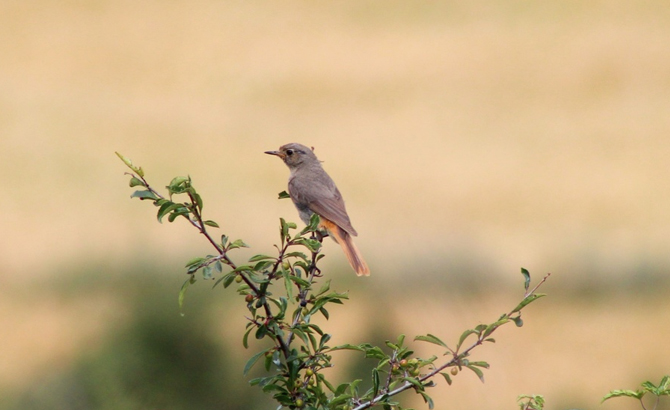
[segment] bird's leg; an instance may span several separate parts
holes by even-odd
[[[323,241],[323,239],[329,236],[328,231],[324,229],[319,229],[318,231],[312,232],[311,238],[309,239],[318,240],[321,244]]]

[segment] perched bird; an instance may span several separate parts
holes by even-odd
[[[340,244],[351,266],[358,276],[368,276],[370,271],[360,252],[353,241],[352,236],[357,236],[357,232],[352,226],[346,210],[343,198],[334,182],[325,171],[312,149],[297,143],[290,143],[280,147],[278,151],[268,151],[264,153],[277,156],[283,160],[290,170],[288,189],[291,198],[298,211],[303,222],[309,224],[311,216],[315,212],[320,218],[320,228],[325,229],[334,240]]]

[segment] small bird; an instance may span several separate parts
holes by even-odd
[[[298,211],[302,221],[309,224],[312,213],[318,214],[320,218],[320,228],[325,229],[328,233],[342,248],[351,266],[358,276],[367,276],[371,273],[366,263],[353,241],[352,236],[357,236],[357,232],[352,226],[346,210],[343,198],[334,182],[325,171],[312,149],[297,143],[290,143],[280,147],[278,151],[268,151],[264,153],[277,156],[283,160],[290,170],[288,189],[291,198]]]

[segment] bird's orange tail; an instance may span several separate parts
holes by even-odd
[[[369,268],[355,244],[351,235],[334,223],[322,217],[321,218],[321,225],[327,229],[329,233],[337,243],[339,243],[352,268],[358,276],[369,276],[370,272]]]

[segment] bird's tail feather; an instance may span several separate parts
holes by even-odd
[[[336,242],[339,243],[350,265],[358,276],[370,276],[370,271],[368,266],[357,247],[353,241],[353,237],[347,232],[334,223],[323,218],[321,218],[321,224],[325,227]]]

